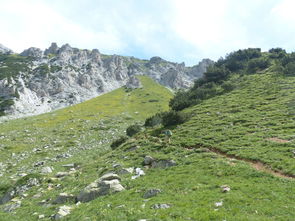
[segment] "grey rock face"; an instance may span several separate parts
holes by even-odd
[[[58,53],[59,48],[56,43],[52,43],[50,47],[44,51],[44,55],[46,55],[53,54],[53,55]]]
[[[8,107],[4,111],[6,116],[0,118],[0,121],[7,119],[23,117],[47,112],[82,102],[125,85],[130,88],[136,88],[141,87],[140,83],[136,77],[138,75],[145,75],[150,77],[159,83],[172,89],[187,88],[192,85],[194,80],[201,76],[212,61],[208,60],[201,61],[198,65],[191,67],[186,67],[183,62],[180,64],[166,61],[159,57],[154,57],[149,60],[140,60],[133,57],[127,57],[115,55],[102,55],[97,49],[91,50],[81,50],[66,44],[59,48],[56,43],[52,43],[50,47],[43,52],[37,48],[29,48],[19,55],[31,57],[27,61],[23,61],[24,70],[9,79],[6,78],[0,79],[0,92],[1,96],[14,101],[14,104]]]
[[[41,49],[33,47],[30,48],[25,50],[19,55],[33,57],[37,58],[41,58],[43,54],[43,51]]]
[[[8,48],[1,44],[0,45],[0,55],[1,53],[4,54],[11,54],[14,52],[12,50]]]
[[[132,89],[141,88],[142,86],[141,81],[140,83],[139,79],[134,76],[131,76],[126,84],[126,87],[130,89]]]

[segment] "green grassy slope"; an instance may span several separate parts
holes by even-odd
[[[19,119],[1,123],[0,132],[0,162],[6,165],[5,173],[1,174],[0,187],[0,196],[11,186],[13,186],[16,180],[20,179],[18,175],[23,173],[32,174],[39,174],[41,166],[35,166],[36,163],[44,161],[44,166],[52,166],[55,173],[63,168],[59,165],[74,162],[81,164],[87,163],[94,156],[101,155],[109,149],[110,142],[125,134],[124,132],[128,125],[138,122],[142,122],[145,118],[158,112],[168,109],[168,102],[172,95],[170,91],[147,77],[143,76],[139,76],[143,88],[131,90],[121,88],[80,104],[37,116]],[[65,154],[69,154],[70,158],[63,156]]]
[[[295,77],[288,77],[269,73],[269,74],[254,75],[241,77],[241,82],[238,88],[231,93],[213,98],[191,108],[185,111],[193,112],[194,116],[190,121],[183,125],[175,134],[175,142],[180,145],[187,146],[201,145],[207,147],[214,147],[233,155],[247,159],[258,160],[268,165],[272,168],[286,173],[291,175],[295,175],[295,161],[293,152],[295,149],[294,137],[295,131],[295,120],[294,116],[295,110],[295,93],[294,89]]]
[[[55,214],[60,205],[50,205],[51,199],[55,199],[58,194],[64,192],[76,195],[86,186],[106,172],[120,170],[120,168],[139,167],[145,170],[146,175],[134,180],[131,179],[131,174],[122,175],[122,184],[126,190],[116,194],[100,197],[90,202],[78,205],[67,203],[73,208],[71,214],[65,217],[64,220],[121,220],[136,221],[140,219],[157,220],[259,220],[294,220],[295,212],[294,179],[277,177],[264,171],[255,170],[248,162],[224,157],[210,151],[213,147],[243,159],[259,160],[275,170],[279,170],[287,174],[294,175],[294,118],[294,104],[295,92],[292,87],[295,77],[287,77],[270,73],[240,76],[236,89],[229,93],[209,99],[183,111],[192,113],[193,117],[187,122],[172,129],[173,135],[169,145],[161,133],[162,128],[148,129],[132,138],[113,151],[107,150],[103,152],[93,147],[108,148],[109,142],[98,146],[98,141],[103,137],[112,137],[111,133],[120,134],[127,125],[157,111],[158,107],[155,102],[146,103],[146,96],[151,96],[158,89],[150,88],[148,94],[139,89],[135,94],[118,99],[128,105],[128,111],[122,106],[117,106],[121,111],[113,115],[113,111],[98,110],[94,113],[89,113],[90,105],[94,110],[97,106],[91,102],[26,120],[12,121],[5,124],[1,133],[10,138],[2,138],[6,143],[5,153],[27,150],[30,137],[26,133],[39,133],[39,145],[51,144],[54,148],[89,147],[93,148],[79,152],[71,158],[52,163],[55,170],[53,174],[43,176],[44,180],[39,187],[33,187],[22,201],[22,206],[16,210],[15,215],[0,212],[2,220],[28,220],[38,220],[38,214],[44,214],[48,221],[51,214]],[[146,154],[158,159],[173,159],[178,165],[164,169],[156,168],[152,169],[144,168],[142,162]],[[67,170],[60,165],[73,162],[78,163],[81,167],[75,175],[52,181],[55,172]],[[158,195],[147,200],[141,196],[150,188],[159,188],[162,192]],[[172,204],[170,209],[153,209],[152,206],[158,203]],[[107,98],[104,102],[97,100],[98,104],[114,108],[114,103]],[[220,190],[222,185],[229,185],[231,190],[225,194]],[[37,160],[34,156],[49,154],[42,152],[36,154],[23,164]],[[15,173],[13,165],[4,180],[11,181],[8,176]],[[112,101],[116,99],[119,90],[111,93],[113,97]],[[54,120],[54,125],[40,120]],[[32,196],[41,191],[41,196],[37,198]],[[113,164],[121,164],[119,168],[114,168]],[[215,206],[216,202],[222,202],[222,206]],[[50,203],[39,204],[44,200]],[[170,96],[167,91],[166,101]],[[105,131],[105,127],[112,127]],[[165,104],[162,109],[168,108]],[[21,135],[18,129],[22,128]],[[25,124],[27,120],[31,124]],[[155,99],[155,95],[150,99]]]
[[[147,175],[136,180],[130,180],[130,176],[126,176],[122,183],[127,187],[127,191],[109,196],[99,198],[89,203],[83,204],[76,208],[66,220],[137,220],[141,219],[158,220],[293,220],[295,215],[294,179],[277,177],[269,173],[255,169],[245,161],[226,158],[209,151],[206,147],[214,147],[240,158],[261,161],[274,170],[282,171],[287,174],[294,175],[294,156],[292,152],[294,148],[294,104],[295,93],[292,86],[295,82],[295,77],[287,77],[270,73],[261,75],[253,75],[240,77],[237,89],[228,94],[212,98],[186,110],[194,115],[188,122],[173,129],[172,143],[168,144],[160,133],[161,129],[149,130],[124,144],[116,150],[111,152],[102,158],[97,158],[96,164],[105,169],[96,171],[98,176],[104,172],[114,170],[111,166],[110,161],[120,164],[124,167],[142,167],[144,156],[150,155],[157,159],[172,159],[177,162],[177,166],[165,169],[145,169]],[[161,194],[146,201],[142,196],[149,188],[158,188],[162,190]],[[167,203],[173,206],[168,209],[156,210],[151,208],[155,203]],[[232,190],[227,193],[221,193],[220,185],[229,185]],[[130,152],[129,149],[137,145],[141,148]],[[215,202],[223,202],[222,207],[216,207]],[[272,140],[268,138],[278,138]]]

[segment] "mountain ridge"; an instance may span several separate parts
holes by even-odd
[[[121,56],[117,55],[106,55],[102,54],[96,49],[92,50],[73,48],[68,44],[58,47],[56,43],[52,43],[50,47],[44,51],[38,48],[32,47],[19,54],[15,54],[7,48],[4,54],[4,49],[0,51],[0,88],[1,96],[0,111],[3,115],[7,115],[1,119],[8,119],[44,113],[74,104],[79,103],[123,86],[130,81],[130,78],[137,75],[145,75],[150,77],[159,83],[171,89],[188,88],[193,84],[193,81],[199,78],[214,61],[207,59],[203,59],[199,64],[192,67],[186,67],[184,63],[176,63],[167,61],[159,57],[153,57],[149,60],[143,60],[132,57]]]

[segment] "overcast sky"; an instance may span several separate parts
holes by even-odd
[[[73,47],[92,49],[96,48],[106,54],[116,54],[133,56],[147,59],[156,55],[168,60],[179,62],[183,61],[189,65],[195,64],[203,58],[210,58],[215,60],[234,50],[251,47],[259,47],[265,50],[275,47],[282,47],[290,51],[295,51],[295,0],[289,0],[0,0],[0,43],[17,52],[32,46],[44,49],[48,47],[51,42],[57,42],[59,46],[68,42]]]

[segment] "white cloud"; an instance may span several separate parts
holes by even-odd
[[[213,56],[216,60],[225,51],[233,50],[242,47],[246,47],[248,44],[247,36],[247,31],[245,27],[240,25],[230,15],[231,2],[228,0],[209,0],[205,1],[199,0],[173,0],[174,8],[175,17],[173,19],[173,28],[177,35],[178,35],[185,41],[190,43],[194,47],[204,54]]]
[[[266,49],[276,46],[291,48],[295,33],[295,15],[292,11],[295,7],[295,0],[247,0],[243,1],[229,0],[126,0],[70,0],[66,1],[56,0],[0,0],[0,25],[1,29],[0,42],[18,52],[32,46],[43,48],[48,47],[51,42],[56,42],[60,45],[66,43],[79,48],[97,48],[104,53],[113,54],[111,53],[130,55],[145,58],[157,55],[175,61],[185,61],[190,64],[196,63],[198,59],[205,57],[216,59],[234,50],[250,47],[262,47]]]
[[[294,11],[295,7],[295,1],[293,0],[282,0],[281,2],[274,6],[274,7],[271,11],[271,12],[275,17],[276,15],[276,19],[278,19],[283,22],[285,22],[294,26],[295,19],[295,15]]]
[[[13,0],[9,1],[1,2],[0,17],[0,25],[3,31],[0,36],[0,42],[19,52],[25,48],[33,46],[44,48],[48,46],[50,42],[55,41],[61,43],[69,43],[79,47],[92,48],[95,43],[100,45],[103,50],[111,52],[113,51],[122,50],[124,46],[116,29],[111,26],[104,26],[103,29],[93,30],[88,29],[78,24],[73,22],[69,19],[58,13],[47,4],[45,2],[33,0],[24,1],[20,0]]]

